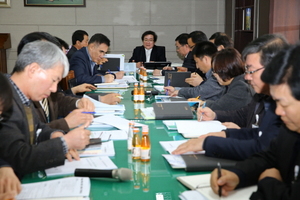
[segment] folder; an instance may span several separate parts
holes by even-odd
[[[188,103],[184,102],[185,103],[152,103],[155,115],[155,119],[193,119],[193,114],[191,109]]]
[[[218,158],[205,156],[204,154],[192,154],[188,155],[181,155],[186,164],[186,169],[184,169],[188,172],[205,171],[211,171],[217,167],[217,163],[219,162],[224,169],[229,168],[235,166],[235,165],[237,161],[233,160]]]
[[[190,71],[186,72],[167,71],[166,71],[165,70],[165,75],[164,86],[182,87],[189,87],[191,86],[187,83],[185,81],[186,78],[190,78],[191,74],[191,72]]]

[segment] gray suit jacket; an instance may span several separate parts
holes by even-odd
[[[205,75],[207,79],[200,84],[199,86],[193,87],[185,87],[180,89],[178,93],[178,95],[187,99],[190,98],[195,98],[199,96],[201,100],[208,100],[208,99],[212,100],[216,100],[220,98],[222,94],[222,93],[225,89],[225,87],[224,86],[220,86],[216,79],[213,75],[211,70],[209,70]]]
[[[15,171],[16,175],[20,178],[25,174],[65,164],[64,163],[65,158],[62,142],[60,138],[50,139],[51,132],[55,131],[40,121],[36,113],[32,103],[31,104],[31,108],[33,112],[34,128],[35,136],[33,145],[30,144],[30,134],[27,120],[25,110],[20,98],[14,88],[13,91],[13,111],[9,120],[2,123],[2,127],[0,130],[0,158],[8,162]]]

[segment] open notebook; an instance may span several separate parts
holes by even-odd
[[[214,193],[210,187],[210,174],[203,174],[201,175],[185,176],[177,177],[177,180],[190,189],[195,190],[195,189],[208,199],[211,200],[218,200],[221,198],[216,194]],[[222,199],[239,200],[248,200],[251,195],[257,188],[257,186],[252,186],[248,187],[232,191],[227,197],[222,196],[221,200]]]

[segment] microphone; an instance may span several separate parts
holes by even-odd
[[[145,89],[145,95],[158,95],[159,93],[159,91],[146,91]],[[133,91],[131,91],[131,95],[133,95]]]
[[[89,169],[75,169],[75,171],[74,176],[85,177],[89,177],[106,178],[114,178],[119,180],[120,181],[127,181],[132,180],[132,176],[133,172],[131,169],[125,168],[121,168],[119,169],[107,170]]]

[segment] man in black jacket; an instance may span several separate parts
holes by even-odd
[[[215,157],[239,160],[243,160],[249,157],[255,153],[266,149],[269,145],[272,139],[278,135],[279,129],[281,122],[280,118],[275,113],[275,102],[270,98],[262,98],[261,101],[264,107],[264,112],[261,118],[259,126],[255,128],[229,129],[219,132],[210,133],[203,135],[196,139],[192,139],[178,147],[173,153],[176,154],[181,154],[190,151],[196,151],[205,150],[205,155]],[[247,45],[243,52],[243,56],[246,62],[246,66],[245,79],[249,81],[256,93],[269,95],[269,86],[261,81],[260,77],[265,67],[278,52],[287,46],[286,40],[278,35],[264,35]],[[227,111],[232,114],[231,118],[238,119],[242,115],[249,116],[250,112],[255,113],[257,109],[253,106],[246,108],[240,109],[246,113],[242,114],[238,111]],[[206,120],[215,118],[210,109],[206,108],[198,108],[198,114],[202,115],[202,119]],[[249,124],[250,117],[245,124]]]
[[[263,81],[270,85],[270,92],[277,105],[276,112],[281,118],[284,124],[280,130],[279,136],[274,140],[266,151],[259,153],[244,161],[238,163],[233,169],[221,171],[221,177],[217,179],[218,175],[217,170],[213,170],[211,178],[211,187],[216,194],[222,185],[222,195],[227,196],[229,191],[237,188],[244,187],[249,185],[258,184],[258,190],[251,195],[250,199],[254,200],[259,199],[271,200],[288,199],[299,199],[300,193],[300,181],[299,177],[300,157],[300,93],[300,60],[298,55],[300,54],[300,45],[290,47],[288,50],[279,53],[266,68],[261,77]]]

